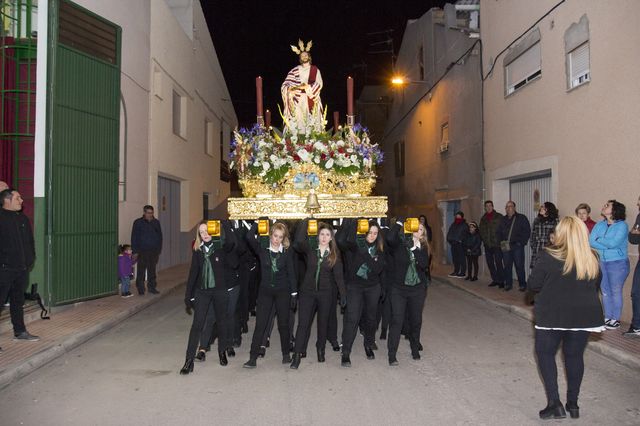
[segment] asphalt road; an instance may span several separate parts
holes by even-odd
[[[532,324],[447,285],[435,284],[430,289],[424,313],[422,340],[425,348],[421,361],[412,361],[407,342],[402,341],[398,357],[400,367],[388,367],[384,341],[378,341],[377,359],[370,361],[365,358],[360,335],[355,341],[351,369],[341,368],[339,354],[328,351],[326,364],[317,364],[313,350],[314,332],[310,343],[310,355],[296,372],[282,365],[279,350],[272,348],[253,371],[241,366],[248,358],[249,335],[245,335],[242,346],[227,367],[220,366],[214,353],[205,363],[197,363],[193,375],[180,376],[191,318],[184,313],[181,289],[149,308],[0,392],[0,425],[245,425],[252,424],[411,425],[520,425],[540,423],[537,412],[547,404],[533,354]],[[640,425],[640,373],[587,350],[585,361],[586,371],[580,400],[582,424]],[[566,389],[563,372],[560,367],[560,391],[562,396]],[[278,343],[276,327],[272,340]]]

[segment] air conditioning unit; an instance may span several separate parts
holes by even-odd
[[[439,151],[440,153],[444,153],[448,151],[449,145],[449,141],[447,141],[443,143],[439,146]]]

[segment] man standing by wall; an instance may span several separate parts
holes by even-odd
[[[156,268],[162,248],[162,234],[160,222],[154,216],[154,208],[149,205],[145,205],[143,209],[143,216],[135,220],[132,227],[131,244],[134,256],[137,256],[137,270],[136,285],[139,295],[144,295],[145,291],[144,281],[146,272],[147,278],[147,288],[150,294],[158,294],[156,276]]]
[[[512,289],[513,271],[513,266],[515,265],[517,277],[519,282],[519,291],[526,291],[525,258],[525,247],[531,235],[531,229],[529,221],[526,216],[516,212],[516,205],[514,201],[508,201],[505,206],[506,216],[503,217],[497,230],[497,236],[500,243],[503,254],[505,286],[503,290],[508,291]]]
[[[500,243],[496,235],[497,229],[503,218],[503,215],[494,210],[494,206],[492,200],[487,200],[484,204],[485,213],[480,220],[480,235],[484,245],[486,262],[491,275],[492,281],[489,285],[491,287],[498,286],[504,289],[504,279],[503,256],[500,247]]]
[[[630,327],[628,331],[624,333],[624,337],[640,337],[640,255],[635,269],[633,277],[631,293],[632,305],[632,319]],[[636,218],[635,224],[630,232],[629,231],[628,239],[631,244],[638,245],[640,244],[640,213],[639,213]],[[640,211],[640,196],[638,199],[637,205]]]
[[[10,295],[10,311],[14,334],[16,340],[36,341],[40,338],[28,333],[25,326],[23,306],[25,301],[24,292],[27,286],[29,271],[35,262],[35,248],[33,234],[29,220],[21,211],[23,202],[20,194],[16,190],[6,189],[0,192],[0,200],[2,204],[0,211],[0,301],[5,301],[8,294]]]

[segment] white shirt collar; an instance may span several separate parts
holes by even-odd
[[[278,253],[282,253],[283,251],[283,246],[282,244],[280,245],[278,250],[274,250],[271,245],[270,243],[269,245],[269,249],[271,252]]]

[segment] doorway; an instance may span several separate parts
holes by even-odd
[[[180,255],[182,247],[180,247],[180,182],[163,177],[158,177],[158,196],[157,217],[161,224],[163,236],[163,246],[158,265],[158,270],[162,270],[180,263]]]

